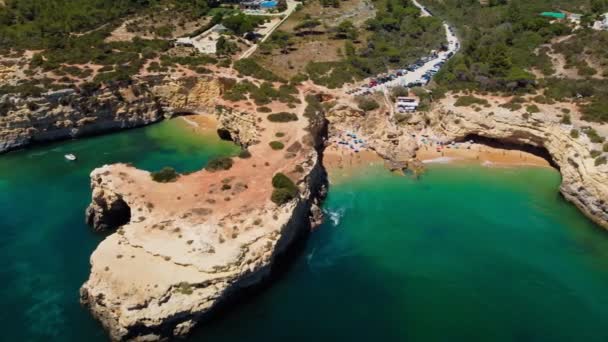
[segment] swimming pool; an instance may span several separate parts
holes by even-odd
[[[261,7],[264,8],[272,8],[276,7],[278,2],[273,0],[271,1],[262,1],[260,4]]]

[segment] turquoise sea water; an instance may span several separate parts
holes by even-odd
[[[551,169],[490,169],[477,166],[434,166],[419,180],[393,175],[380,168],[366,168],[357,176],[332,186],[325,207],[329,220],[311,235],[302,255],[273,286],[195,332],[190,341],[428,341],[608,341],[608,235],[558,196],[559,174]],[[235,153],[235,147],[186,133],[174,121],[107,136],[45,146],[0,156],[0,255],[4,261],[0,267],[0,326],[7,341],[104,341],[105,335],[78,302],[78,289],[89,273],[88,257],[102,237],[93,233],[84,224],[84,209],[89,201],[88,174],[93,168],[107,162],[128,161],[148,170],[171,165],[185,172],[201,167],[211,155]],[[72,152],[80,157],[77,163],[64,162],[62,154]]]
[[[0,325],[3,341],[105,341],[106,337],[100,327],[78,303],[78,289],[88,276],[90,255],[103,236],[92,232],[84,222],[84,210],[90,201],[89,174],[96,167],[113,162],[131,162],[137,167],[149,170],[157,170],[168,165],[180,171],[193,171],[201,168],[212,157],[239,152],[234,144],[218,140],[216,135],[202,136],[193,133],[180,118],[147,127],[103,136],[42,146],[0,155],[0,258],[3,262],[0,267]],[[75,163],[64,160],[65,153],[74,153],[79,158]]]

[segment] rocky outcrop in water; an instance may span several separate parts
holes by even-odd
[[[103,190],[103,188],[93,187],[92,202],[86,210],[86,223],[96,231],[107,231],[126,224],[131,220],[131,211],[129,205],[125,202],[121,196],[113,192]]]
[[[228,170],[210,172],[205,170],[182,175],[175,182],[159,183],[152,180],[150,173],[124,164],[106,165],[91,173],[92,202],[87,212],[88,221],[96,229],[117,229],[102,241],[91,256],[91,274],[81,289],[81,301],[103,325],[113,340],[153,341],[185,336],[199,323],[214,313],[215,309],[269,280],[295,244],[306,237],[312,226],[321,222],[320,202],[326,193],[327,179],[316,144],[307,144],[304,138],[309,136],[306,119],[287,124],[264,121],[252,114],[245,115],[250,123],[243,123],[244,111],[225,111],[218,113],[225,128],[234,140],[249,146],[251,156],[245,159],[234,158],[233,166]],[[294,182],[298,190],[295,197],[280,206],[271,201],[273,175],[281,172]],[[284,131],[282,140],[288,148],[284,151],[272,150],[267,141],[276,138],[274,131]],[[130,220],[122,226],[119,219],[124,219],[127,206],[130,211]],[[265,143],[251,144],[253,137]]]
[[[141,126],[161,120],[164,116],[159,101],[142,85],[133,84],[121,86],[111,86],[93,90],[77,89],[68,89],[49,92],[37,97],[24,97],[17,94],[7,94],[0,96],[0,153],[25,146],[31,143],[51,141],[78,137],[115,130]]]

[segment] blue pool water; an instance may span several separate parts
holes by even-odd
[[[273,8],[277,6],[277,1],[264,1],[259,5],[263,8]]]

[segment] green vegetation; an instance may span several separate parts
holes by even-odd
[[[306,74],[316,83],[333,89],[355,80],[385,72],[390,68],[402,67],[429,53],[430,50],[439,49],[446,39],[440,18],[432,17],[421,17],[419,9],[409,0],[377,0],[373,2],[377,10],[376,17],[368,20],[364,25],[365,33],[361,35],[349,21],[342,21],[335,30],[336,38],[346,40],[343,53],[344,57],[341,61],[331,62],[310,62],[306,67]],[[356,47],[359,35],[365,36],[368,43]],[[283,36],[285,48],[289,48],[289,41],[288,37]]]
[[[601,155],[601,152],[597,150],[591,150],[590,152],[590,156],[593,158],[595,158]]]
[[[585,134],[589,137],[590,141],[594,143],[602,143],[605,141],[605,137],[599,135],[595,129],[591,128],[587,128],[583,130]]]
[[[176,170],[170,167],[165,167],[159,171],[151,173],[151,177],[154,181],[163,183],[172,182],[176,180],[180,175],[176,171]]]
[[[273,176],[272,181],[272,185],[274,189],[272,193],[271,198],[272,202],[278,205],[282,205],[288,202],[297,196],[298,192],[298,188],[289,177],[282,173],[278,173]]]
[[[247,76],[251,76],[255,78],[270,81],[284,81],[270,71],[262,67],[254,60],[250,58],[245,58],[238,61],[234,63],[234,68],[241,74]]]
[[[527,105],[526,107],[526,111],[529,113],[539,113],[540,111],[539,107],[533,104],[531,105]]]
[[[193,286],[186,282],[182,282],[180,283],[179,283],[176,289],[177,291],[178,292],[185,295],[189,295],[193,293]]]
[[[246,33],[253,31],[256,27],[265,22],[267,18],[263,16],[252,16],[246,15],[242,13],[238,13],[235,15],[231,15],[225,16],[221,22],[227,28],[236,35],[241,36]]]
[[[359,108],[364,111],[371,111],[379,108],[380,107],[377,101],[376,102],[373,98],[365,97],[358,97],[356,100]]]
[[[274,150],[282,150],[284,148],[284,144],[282,142],[276,141],[271,141],[270,143],[269,141],[269,146]]]
[[[271,82],[263,82],[259,87],[247,80],[237,83],[231,80],[226,80],[227,90],[223,97],[225,99],[231,101],[238,101],[247,99],[248,94],[255,103],[260,106],[268,104],[276,100],[286,104],[300,103],[300,100],[293,95],[297,93],[297,89],[292,86],[283,84],[276,89]],[[271,112],[270,108],[265,107],[261,107],[257,109],[261,112]]]
[[[580,134],[578,130],[574,129],[573,128],[570,132],[570,136],[575,139],[579,138]]]
[[[237,52],[238,51],[238,47],[235,43],[230,41],[225,38],[225,36],[222,36],[217,40],[216,45],[216,54],[219,56],[229,56]]]
[[[537,14],[553,6],[548,0],[535,0],[491,1],[489,5],[483,5],[477,1],[468,1],[465,6],[461,0],[428,0],[427,2],[434,12],[444,17],[457,26],[459,35],[462,40],[462,50],[450,60],[437,76],[436,81],[452,89],[476,89],[506,91],[526,91],[534,86],[534,76],[526,71],[532,62],[539,61],[533,51],[540,45],[549,42],[551,38],[569,33],[570,29],[565,24],[558,22],[553,23],[547,18],[541,17]]]
[[[285,123],[283,122],[297,121],[298,119],[297,115],[293,113],[283,112],[279,112],[281,113],[275,113],[268,115],[267,119],[272,122],[280,122]]]
[[[568,114],[563,114],[561,119],[561,123],[563,124],[570,125],[572,124],[570,115]]]
[[[597,158],[596,158],[594,163],[595,165],[596,166],[603,165],[607,163],[607,159],[606,156],[601,156]]]
[[[553,45],[553,49],[564,56],[566,61],[565,68],[576,68],[579,75],[584,76],[591,76],[599,73],[602,71],[601,75],[608,76],[608,57],[605,53],[605,46],[608,46],[608,32],[604,31],[590,30],[579,30],[576,35],[559,43]],[[592,59],[595,65],[603,66],[604,70],[596,70],[588,64]]]
[[[219,157],[214,159],[210,160],[205,168],[207,170],[210,172],[214,172],[223,170],[227,170],[231,168],[233,164],[233,160],[231,158],[227,157]]]
[[[459,96],[454,105],[455,106],[471,106],[475,104],[480,105],[487,105],[489,104],[487,100],[470,95],[461,95],[463,96]]]
[[[139,72],[147,60],[154,58],[171,47],[171,42],[164,40],[135,38],[131,41],[117,41],[109,42],[105,40],[127,15],[152,13],[160,8],[171,7],[176,11],[187,14],[189,19],[195,19],[207,14],[211,5],[205,0],[166,0],[161,2],[156,0],[47,0],[43,1],[31,0],[5,0],[6,6],[0,6],[0,52],[8,51],[41,50],[31,58],[29,73],[35,73],[36,69],[44,71],[52,71],[59,76],[64,76],[60,80],[64,87],[73,85],[67,75],[83,79],[91,76],[92,72],[91,68],[73,66],[91,63],[101,65],[100,73],[94,79],[95,83],[128,82],[133,75]],[[169,37],[174,25],[165,25],[153,28],[158,36]],[[166,67],[174,62],[163,59],[162,66],[157,63],[148,68],[153,72],[167,71]],[[184,65],[193,66],[207,63],[211,60],[192,57]],[[50,84],[44,87],[51,88]]]
[[[247,159],[251,157],[251,153],[246,149],[242,149],[239,154],[238,157],[242,159]]]

